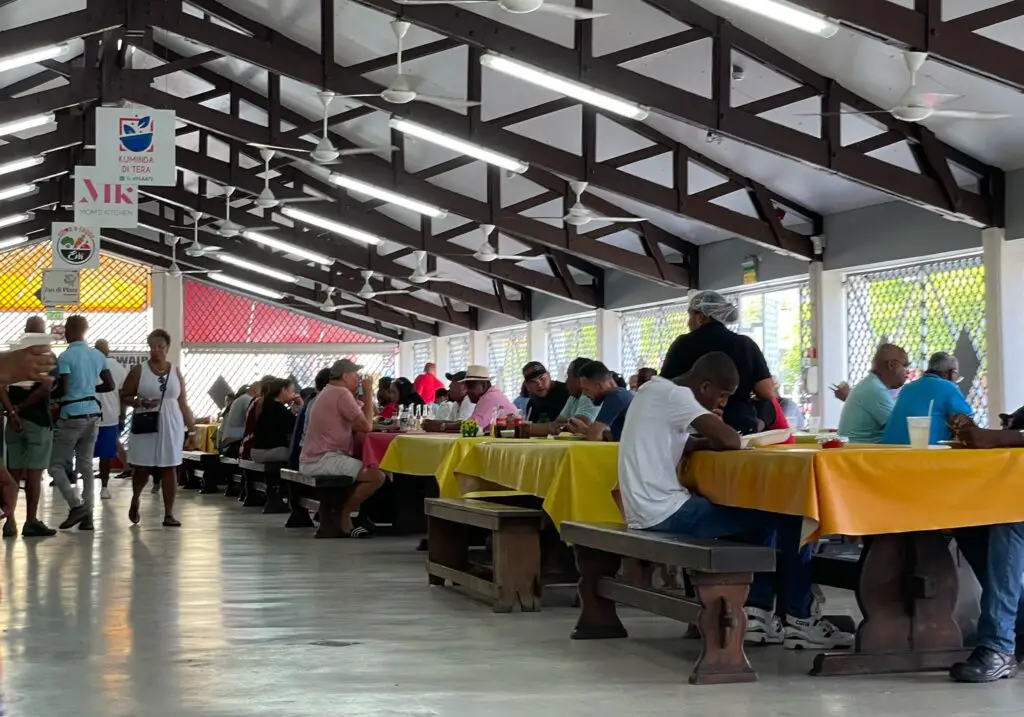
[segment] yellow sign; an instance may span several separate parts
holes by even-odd
[[[746,285],[756,284],[758,280],[758,259],[756,256],[750,255],[745,257],[742,263],[743,279],[743,284]]]

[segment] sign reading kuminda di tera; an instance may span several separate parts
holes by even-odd
[[[80,302],[80,272],[75,270],[43,269],[42,276],[41,301],[46,307],[62,306],[77,306]]]
[[[175,113],[170,110],[158,110],[109,107],[98,107],[96,111],[96,177],[105,183],[126,183],[157,186],[174,186],[176,182],[175,139]]]
[[[52,247],[51,268],[75,271],[83,269],[97,268],[99,264],[100,244],[100,236],[98,231],[80,224],[63,222],[56,222],[51,224],[51,237]]]
[[[101,171],[97,167],[77,166],[75,170],[74,185],[74,219],[77,224],[94,227],[115,228],[134,228],[138,226],[138,187],[133,184],[103,181]]]

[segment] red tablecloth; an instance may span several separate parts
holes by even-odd
[[[373,432],[363,436],[361,448],[357,446],[357,454],[362,461],[365,467],[378,467],[384,456],[390,444],[399,433],[389,433]]]

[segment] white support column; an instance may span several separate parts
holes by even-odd
[[[469,363],[472,365],[487,365],[488,361],[487,350],[487,333],[483,331],[471,331],[469,334]]]
[[[152,316],[154,328],[161,328],[167,331],[172,339],[167,359],[173,364],[180,366],[182,358],[182,343],[184,331],[183,308],[183,288],[182,277],[173,277],[165,272],[151,273],[152,289]]]
[[[450,366],[449,351],[449,341],[448,337],[434,337],[432,340],[432,352],[437,370],[436,374],[443,382],[445,374],[451,370]]]
[[[822,427],[837,427],[843,405],[833,395],[828,387],[847,379],[847,328],[842,271],[822,271],[820,263],[812,264],[811,278],[812,296],[815,302],[814,307],[818,372],[818,381],[815,407],[822,419]]]
[[[399,350],[398,361],[396,367],[396,377],[407,376],[412,380],[418,375],[418,371],[409,375],[413,367],[413,353],[412,342],[408,341],[404,341],[399,343]]]
[[[528,344],[527,361],[538,361],[546,366],[548,359],[547,322],[543,320],[535,320],[527,323],[527,334]]]
[[[1024,283],[1024,240],[1006,241],[1004,229],[990,228],[982,231],[983,258],[986,284],[986,333],[988,365],[987,379],[989,426],[998,426],[998,414],[1013,412],[1024,400],[1024,374],[1016,368],[1016,363],[1024,353],[1024,316],[1019,307],[1019,295]]]
[[[616,371],[621,371],[621,318],[618,312],[605,309],[597,309],[595,319],[598,354],[595,358]]]

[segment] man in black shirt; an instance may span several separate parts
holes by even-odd
[[[738,321],[738,309],[719,293],[712,291],[699,291],[691,298],[689,304],[689,333],[681,335],[670,346],[660,373],[662,377],[672,380],[688,372],[699,358],[712,352],[723,352],[733,360],[739,372],[739,385],[728,401],[723,413],[723,420],[739,432],[745,434],[757,432],[757,418],[751,398],[752,394],[763,400],[771,400],[774,396],[774,387],[771,374],[761,350],[752,339],[732,331],[725,325]]]
[[[533,360],[524,366],[522,371],[526,387],[530,397],[526,411],[526,419],[534,423],[549,423],[556,420],[569,398],[570,394],[565,382],[553,381],[547,369],[539,362]]]

